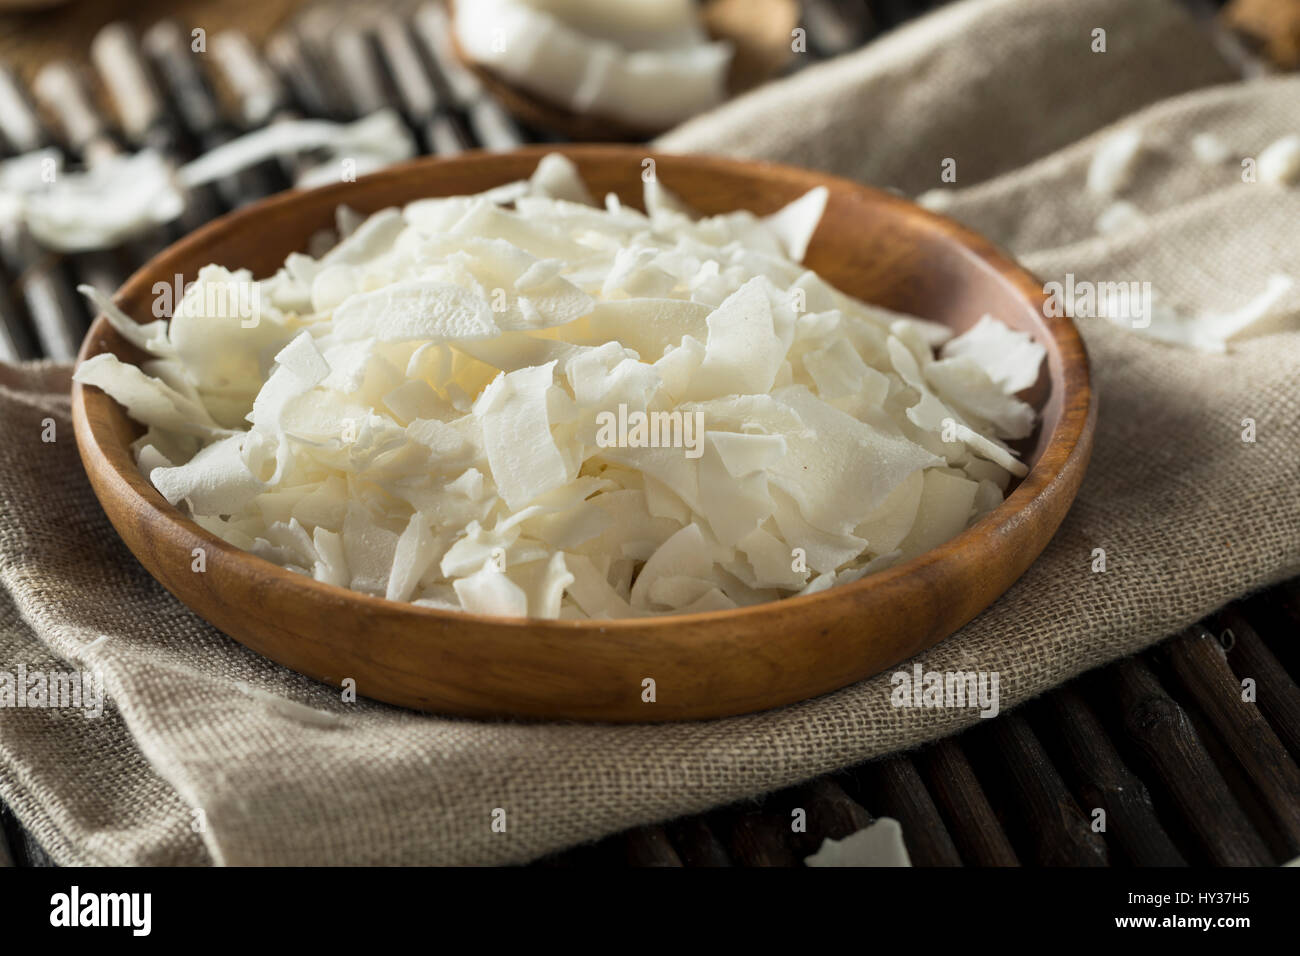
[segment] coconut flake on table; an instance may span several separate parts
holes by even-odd
[[[460,46],[471,60],[489,68],[516,86],[576,112],[612,118],[643,127],[666,128],[721,103],[726,97],[726,76],[733,52],[729,44],[709,42],[693,0],[630,0],[617,4],[588,0],[475,0],[454,5],[454,30]]]
[[[814,867],[911,867],[910,857],[902,836],[902,827],[896,819],[883,817],[840,840],[826,838],[815,854],[805,858],[805,866]]]
[[[570,160],[552,154],[531,178],[475,196],[423,199],[358,220],[340,216],[341,242],[318,258],[295,253],[268,279],[206,266],[169,321],[138,325],[100,298],[115,329],[153,357],[139,368],[100,354],[78,368],[76,380],[102,388],[148,429],[132,447],[141,472],[206,530],[247,551],[320,581],[419,606],[538,618],[627,617],[719,610],[820,591],[870,575],[948,540],[997,506],[1024,466],[1008,445],[1034,429],[1035,412],[1016,395],[1037,380],[1045,349],[987,315],[964,333],[859,301],[827,284],[801,264],[828,197],[818,188],[766,218],[741,211],[699,218],[658,183],[647,184],[647,214],[621,204],[595,205]]]

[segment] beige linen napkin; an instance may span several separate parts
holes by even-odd
[[[977,719],[973,711],[894,709],[888,674],[780,711],[711,722],[657,726],[541,725],[444,719],[364,701],[345,705],[337,693],[255,656],[193,616],[141,570],[105,521],[81,473],[68,420],[64,369],[35,366],[0,373],[0,670],[76,661],[104,674],[112,703],[97,721],[51,710],[0,711],[0,794],[63,863],[516,863],[630,826],[694,812],[957,731]],[[1242,304],[1277,271],[1300,277],[1300,190],[1241,183],[1237,161],[1297,127],[1300,79],[1210,88],[1230,77],[1207,40],[1171,0],[974,0],[941,11],[857,53],[769,87],[667,136],[665,147],[759,155],[811,165],[914,192],[938,186],[942,159],[958,159],[951,211],[1011,247],[1046,278],[1151,281],[1167,304],[1192,311]],[[1197,354],[1150,342],[1100,319],[1082,319],[1102,400],[1095,456],[1079,500],[1045,554],[1004,597],[963,631],[922,656],[927,670],[998,670],[1004,709],[1169,634],[1241,593],[1277,580],[1300,563],[1300,332],[1250,339],[1228,355]],[[1135,117],[1149,144],[1127,196],[1147,218],[1103,239],[1091,225],[1104,204],[1082,190],[1097,131],[1146,105]],[[1195,162],[1188,141],[1204,129],[1221,134],[1234,156],[1216,167]],[[334,727],[300,720],[247,688],[337,715]],[[1096,28],[1107,30],[1107,53],[1091,52]],[[1107,571],[1092,571],[1094,548],[1107,551]],[[506,810],[506,833],[491,828],[495,808]],[[57,441],[41,442],[45,419],[55,420]],[[1254,419],[1257,441],[1241,441],[1245,418]]]

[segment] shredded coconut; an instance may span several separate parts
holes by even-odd
[[[820,590],[859,579],[949,540],[994,507],[1025,466],[1006,443],[1030,436],[1037,418],[1017,394],[1037,382],[1045,350],[988,315],[963,334],[853,299],[801,265],[828,197],[816,189],[768,218],[741,211],[698,218],[657,183],[648,184],[647,214],[617,203],[596,206],[569,160],[552,154],[532,178],[476,196],[425,199],[357,221],[340,216],[341,241],[317,258],[296,252],[268,279],[207,266],[168,321],[137,325],[101,298],[95,300],[122,335],[154,358],[137,368],[105,353],[83,363],[75,378],[108,392],[148,429],[133,447],[138,465],[162,494],[215,536],[305,576],[395,601],[494,615],[543,618],[624,617],[726,609]]]
[[[1095,152],[1087,173],[1087,188],[1094,194],[1106,197],[1113,196],[1123,190],[1131,181],[1143,141],[1141,131],[1134,127],[1126,127],[1112,133],[1102,141]]]
[[[235,688],[250,698],[263,704],[283,716],[301,723],[322,728],[332,728],[340,726],[342,721],[338,715],[309,707],[295,701],[280,697],[241,681],[235,681]]]
[[[1139,209],[1132,203],[1126,200],[1117,200],[1105,208],[1097,218],[1096,225],[1097,232],[1102,235],[1107,235],[1131,229],[1141,224],[1146,219]]]
[[[1231,154],[1231,149],[1226,142],[1211,133],[1203,132],[1195,135],[1191,141],[1191,146],[1194,157],[1201,163],[1207,165],[1217,165],[1226,161]]]
[[[1300,134],[1292,134],[1275,141],[1263,150],[1258,157],[1258,178],[1260,182],[1278,186],[1292,185],[1300,178]]]
[[[903,839],[901,826],[897,820],[885,816],[841,840],[826,838],[816,853],[805,858],[805,865],[812,867],[874,867],[889,866],[906,867],[911,866],[910,857]]]
[[[651,2],[609,4],[600,0],[476,0],[455,5],[454,29],[458,41],[468,56],[523,88],[577,112],[590,113],[653,128],[666,128],[720,103],[726,96],[726,76],[733,52],[729,43],[709,43],[693,0],[655,0]]]

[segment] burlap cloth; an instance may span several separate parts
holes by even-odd
[[[978,719],[972,711],[894,709],[887,675],[782,711],[714,722],[660,726],[527,725],[442,719],[366,702],[343,704],[337,693],[259,658],[206,625],[160,589],[117,540],[83,478],[67,414],[67,369],[33,366],[0,370],[0,584],[0,659],[8,670],[74,661],[104,672],[113,704],[100,721],[51,710],[0,710],[0,794],[62,863],[515,863],[633,825],[687,814],[954,732]],[[1300,78],[1230,85],[1231,72],[1173,0],[983,0],[947,8],[849,57],[799,74],[670,134],[663,146],[762,156],[813,166],[914,192],[938,186],[941,160],[958,160],[954,214],[1007,245],[1045,278],[1151,281],[1167,303],[1193,311],[1238,305],[1259,293],[1274,271],[1300,277],[1300,190],[1241,183],[1236,157],[1214,167],[1193,161],[1188,144],[1194,133],[1212,129],[1244,157],[1300,126]],[[1251,339],[1229,355],[1197,354],[1151,343],[1099,319],[1083,319],[1102,403],[1095,455],[1082,494],[1052,544],[1024,578],[978,620],[923,656],[928,670],[998,670],[1004,708],[1167,635],[1242,593],[1279,579],[1300,563],[1300,332]],[[1083,194],[1082,181],[1098,130],[1120,119],[1141,124],[1151,147],[1127,196],[1149,216],[1146,226],[1108,238],[1097,238],[1092,221],[1104,204]],[[336,728],[289,718],[235,686],[240,683],[341,716]],[[1107,30],[1107,53],[1090,51],[1092,29]],[[57,442],[41,443],[41,420],[57,421]],[[493,808],[507,810],[507,832],[490,829]],[[1256,420],[1257,442],[1242,442],[1244,418]],[[1106,573],[1091,571],[1096,547],[1107,553]],[[195,807],[206,812],[206,832],[194,831]]]

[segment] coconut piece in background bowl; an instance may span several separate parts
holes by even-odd
[[[784,67],[791,54],[791,32],[798,22],[798,5],[790,0],[709,0],[701,5],[689,0],[638,0],[618,5],[589,0],[480,0],[449,5],[452,10],[451,36],[456,54],[477,74],[487,88],[516,118],[539,128],[557,130],[576,140],[646,140],[772,77]]]

